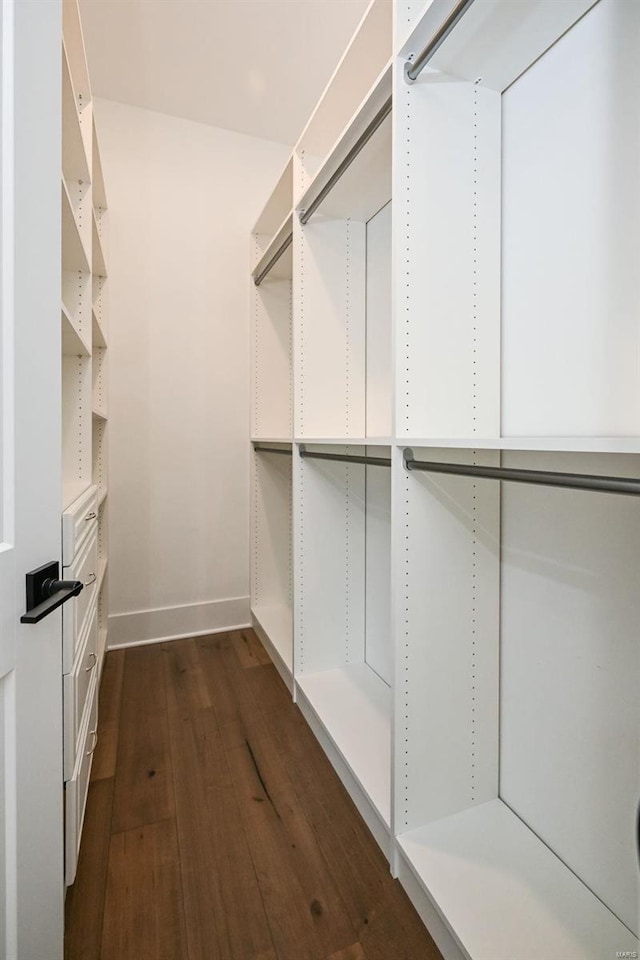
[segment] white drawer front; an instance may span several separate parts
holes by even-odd
[[[66,603],[63,608],[63,673],[71,672],[78,645],[89,613],[92,609],[96,591],[97,569],[97,539],[95,526],[91,535],[88,537],[73,562],[65,570],[65,579],[81,580],[86,585],[78,597]]]
[[[98,511],[97,500],[97,490],[96,486],[92,486],[77,499],[62,515],[62,562],[65,567],[70,565],[84,541],[97,526]]]
[[[85,721],[82,726],[79,750],[73,775],[66,785],[65,796],[65,875],[67,887],[75,880],[80,843],[93,753],[97,744],[97,724],[98,708],[97,685],[95,674],[89,689],[89,707],[85,714]]]
[[[88,621],[88,625],[80,642],[78,653],[72,671],[64,676],[64,779],[69,780],[72,776],[75,765],[81,729],[81,724],[89,689],[94,676],[97,672],[98,654],[97,646],[98,636],[98,623],[97,604],[94,604],[93,611]]]

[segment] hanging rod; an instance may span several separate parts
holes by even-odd
[[[291,244],[293,239],[293,233],[290,233],[283,242],[262,270],[253,278],[255,286],[259,286],[274,266]]]
[[[391,467],[391,459],[387,458],[366,456],[362,456],[343,454],[337,454],[308,451],[302,446],[300,449],[300,457],[304,458],[324,460],[352,463],[376,466]]]
[[[405,63],[404,73],[406,82],[410,84],[414,82],[448,36],[475,0],[459,0],[453,10],[415,60],[410,60]]]
[[[322,189],[308,207],[299,214],[301,224],[306,224],[314,213],[338,182],[366,144],[392,111],[392,97],[389,97],[341,162]]]
[[[515,468],[482,466],[452,463],[421,461],[415,460],[412,449],[404,449],[404,466],[409,471],[416,470],[428,472],[499,480],[602,492],[640,496],[640,479],[580,474]]]
[[[253,448],[255,452],[261,452],[284,455],[287,456],[292,456],[292,450],[283,448],[272,448],[254,444],[254,448]]]

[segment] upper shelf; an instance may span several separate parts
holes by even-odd
[[[77,0],[63,0],[62,7],[62,18],[63,22],[62,31],[75,91],[87,105],[91,99],[91,92],[88,68],[79,9]]]
[[[341,167],[349,158],[353,158],[318,208],[316,216],[323,219],[351,218],[366,222],[392,198],[392,124],[391,120],[392,66],[388,63],[332,147],[327,156],[296,205],[300,212],[307,211],[340,171]]]
[[[296,145],[295,152],[300,160],[303,176],[295,185],[295,205],[299,207],[298,198],[308,185],[308,177],[314,174],[327,156],[336,140],[379,75],[392,56],[392,4],[385,0],[372,0],[367,9],[344,55],[335,70],[319,102]]]
[[[62,53],[62,168],[63,176],[69,181],[82,181],[88,184],[91,180],[89,163],[82,132],[83,126],[79,110],[79,104],[74,88],[65,44],[63,42]]]
[[[292,247],[291,242],[293,227],[293,213],[290,209],[284,220],[280,225],[252,272],[251,276],[260,282],[265,270],[282,249],[282,252],[263,279],[292,279]]]
[[[77,0],[62,0],[63,38],[63,58],[69,73],[82,138],[87,159],[88,173],[82,180],[91,181],[92,126],[92,96],[78,4]],[[63,144],[67,130],[63,129]]]
[[[434,72],[471,81],[481,80],[484,87],[501,93],[580,19],[599,0],[572,0],[560,3],[550,3],[546,0],[520,0],[515,6],[512,0],[485,0],[470,6],[452,32],[447,36],[415,83],[426,84],[433,80]],[[401,49],[400,55],[402,59],[423,49],[430,41],[455,3],[451,0],[447,3],[426,4],[425,11]],[[518,8],[514,17],[514,7]]]
[[[272,239],[284,219],[291,209],[292,203],[293,181],[293,158],[290,157],[253,229],[254,234],[267,238],[267,242]]]

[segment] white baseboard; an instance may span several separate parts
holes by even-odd
[[[126,613],[109,616],[108,627],[108,649],[114,649],[205,635],[250,627],[251,623],[250,603],[249,596],[216,601]]]

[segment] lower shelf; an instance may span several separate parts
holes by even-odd
[[[372,669],[363,663],[346,667],[297,677],[296,683],[322,724],[332,742],[388,830],[390,825],[390,769],[390,732],[391,690]]]
[[[501,800],[497,799],[399,836],[398,841],[400,855],[460,946],[463,956],[481,960],[594,960],[615,955],[619,951],[638,951],[638,941],[628,929]]]
[[[293,646],[292,613],[290,608],[282,604],[261,604],[253,607],[252,612],[290,673],[293,671]]]

